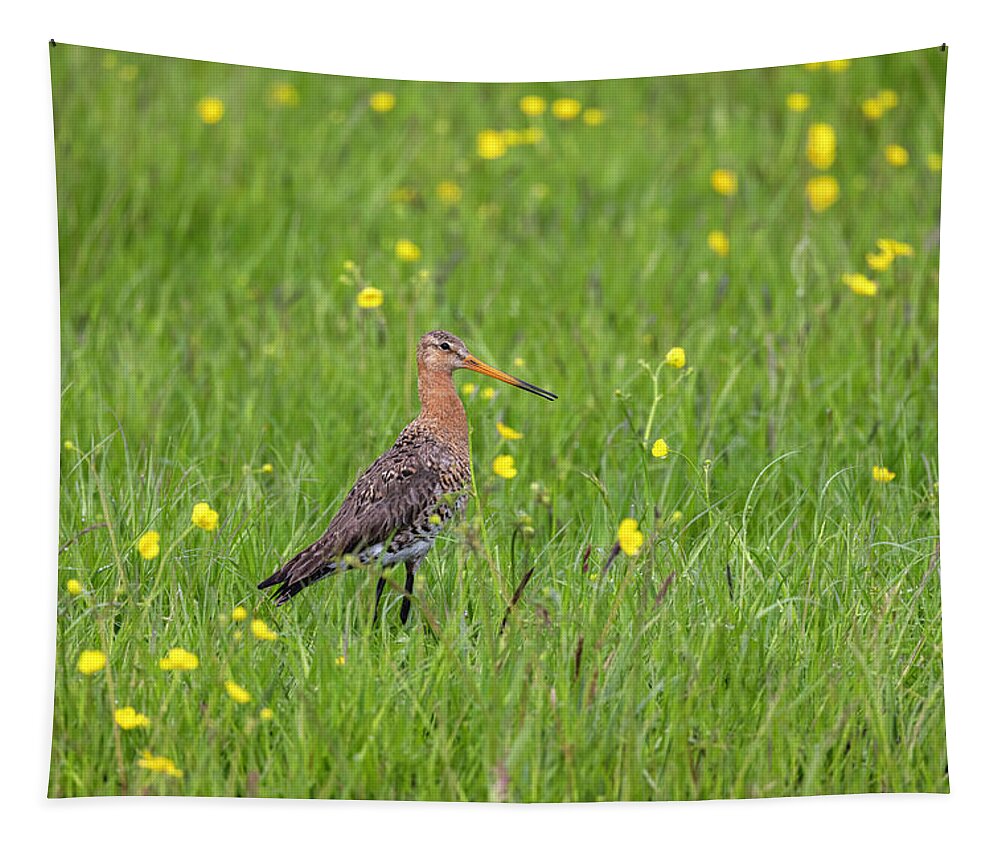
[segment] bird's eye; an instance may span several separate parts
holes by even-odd
[[[451,348],[449,343],[447,342],[442,342],[440,345],[441,350],[450,351]]]

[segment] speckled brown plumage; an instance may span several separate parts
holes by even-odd
[[[276,604],[285,603],[306,587],[335,571],[375,562],[385,565],[407,563],[406,591],[400,617],[406,623],[415,570],[449,520],[463,512],[471,479],[467,419],[452,379],[453,371],[464,368],[476,370],[552,400],[556,396],[489,367],[472,357],[460,339],[444,331],[434,331],[422,336],[417,353],[421,415],[405,427],[391,448],[377,459],[358,479],[324,533],[316,542],[304,549],[258,586],[261,590],[277,585]],[[385,579],[380,578],[376,594],[376,614]]]

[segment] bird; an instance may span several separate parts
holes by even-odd
[[[552,401],[558,396],[473,358],[463,340],[444,330],[435,330],[421,336],[416,352],[420,414],[402,430],[394,444],[360,475],[322,535],[257,586],[262,591],[276,586],[273,599],[278,606],[286,603],[310,585],[334,573],[377,563],[382,568],[402,563],[406,564],[405,592],[399,616],[405,626],[409,614],[416,571],[445,525],[465,510],[471,476],[467,417],[451,376],[458,370],[472,370]],[[385,587],[386,575],[380,571],[375,594],[374,621],[377,625],[380,600]]]

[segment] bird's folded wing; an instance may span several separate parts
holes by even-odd
[[[405,534],[432,512],[443,491],[439,472],[425,468],[398,470],[386,476],[373,465],[356,484],[320,539],[290,560],[279,573],[278,580],[286,585],[303,585],[329,572],[331,562],[342,556],[359,552],[375,544],[387,545],[398,534]]]
[[[354,553],[378,543],[387,544],[397,533],[405,533],[432,512],[443,492],[441,477],[437,471],[425,468],[397,470],[388,477],[379,476],[366,490],[353,489],[332,521],[324,537],[328,537],[334,554]]]

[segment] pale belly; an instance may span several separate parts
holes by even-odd
[[[423,558],[434,544],[435,537],[417,538],[403,546],[398,548],[391,547],[386,553],[383,544],[376,544],[360,552],[357,556],[363,565],[380,560],[386,565],[415,561]]]

